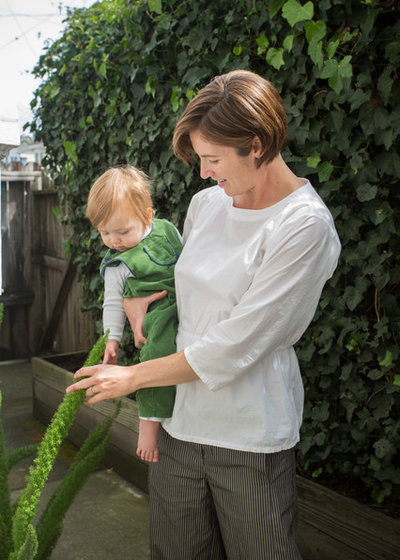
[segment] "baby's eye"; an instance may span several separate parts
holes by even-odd
[[[128,233],[129,231],[130,230],[126,230],[122,231],[119,231],[118,234],[120,235],[124,235]]]
[[[212,164],[217,164],[219,162],[218,158],[217,160],[210,160],[208,161]]]

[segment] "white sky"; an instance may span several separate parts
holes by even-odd
[[[0,0],[0,99],[11,99],[17,107],[21,132],[24,123],[31,120],[32,115],[29,106],[39,82],[32,76],[31,72],[39,59],[47,42],[51,43],[61,36],[64,24],[62,22],[66,15],[66,7],[90,7],[95,0]]]

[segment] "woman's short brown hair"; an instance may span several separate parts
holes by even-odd
[[[235,147],[239,155],[244,156],[249,155],[255,135],[260,139],[263,149],[261,157],[257,160],[257,168],[263,163],[269,163],[280,153],[285,146],[287,138],[287,117],[279,94],[273,84],[256,74],[246,70],[237,70],[216,77],[197,94],[188,104],[176,125],[173,137],[173,147],[175,154],[187,164],[193,162],[193,149],[190,139],[190,132],[197,130],[210,142],[217,144]]]
[[[105,223],[114,212],[121,204],[128,208],[132,211],[132,215],[144,225],[148,224],[148,214],[147,209],[152,207],[152,203],[151,196],[149,191],[151,183],[146,174],[132,166],[127,165],[122,167],[114,167],[110,168],[97,179],[91,188],[89,193],[86,214],[93,226],[97,229],[101,224]]]

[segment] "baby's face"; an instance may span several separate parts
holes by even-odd
[[[111,215],[107,221],[100,224],[98,229],[104,243],[108,247],[120,251],[124,251],[137,245],[143,237],[148,226],[143,225],[137,218],[132,217],[131,213],[125,209],[122,208],[117,210]]]

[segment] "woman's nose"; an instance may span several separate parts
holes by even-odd
[[[210,177],[211,175],[211,173],[207,164],[207,162],[201,161],[200,164],[200,176],[202,179],[206,179]]]

